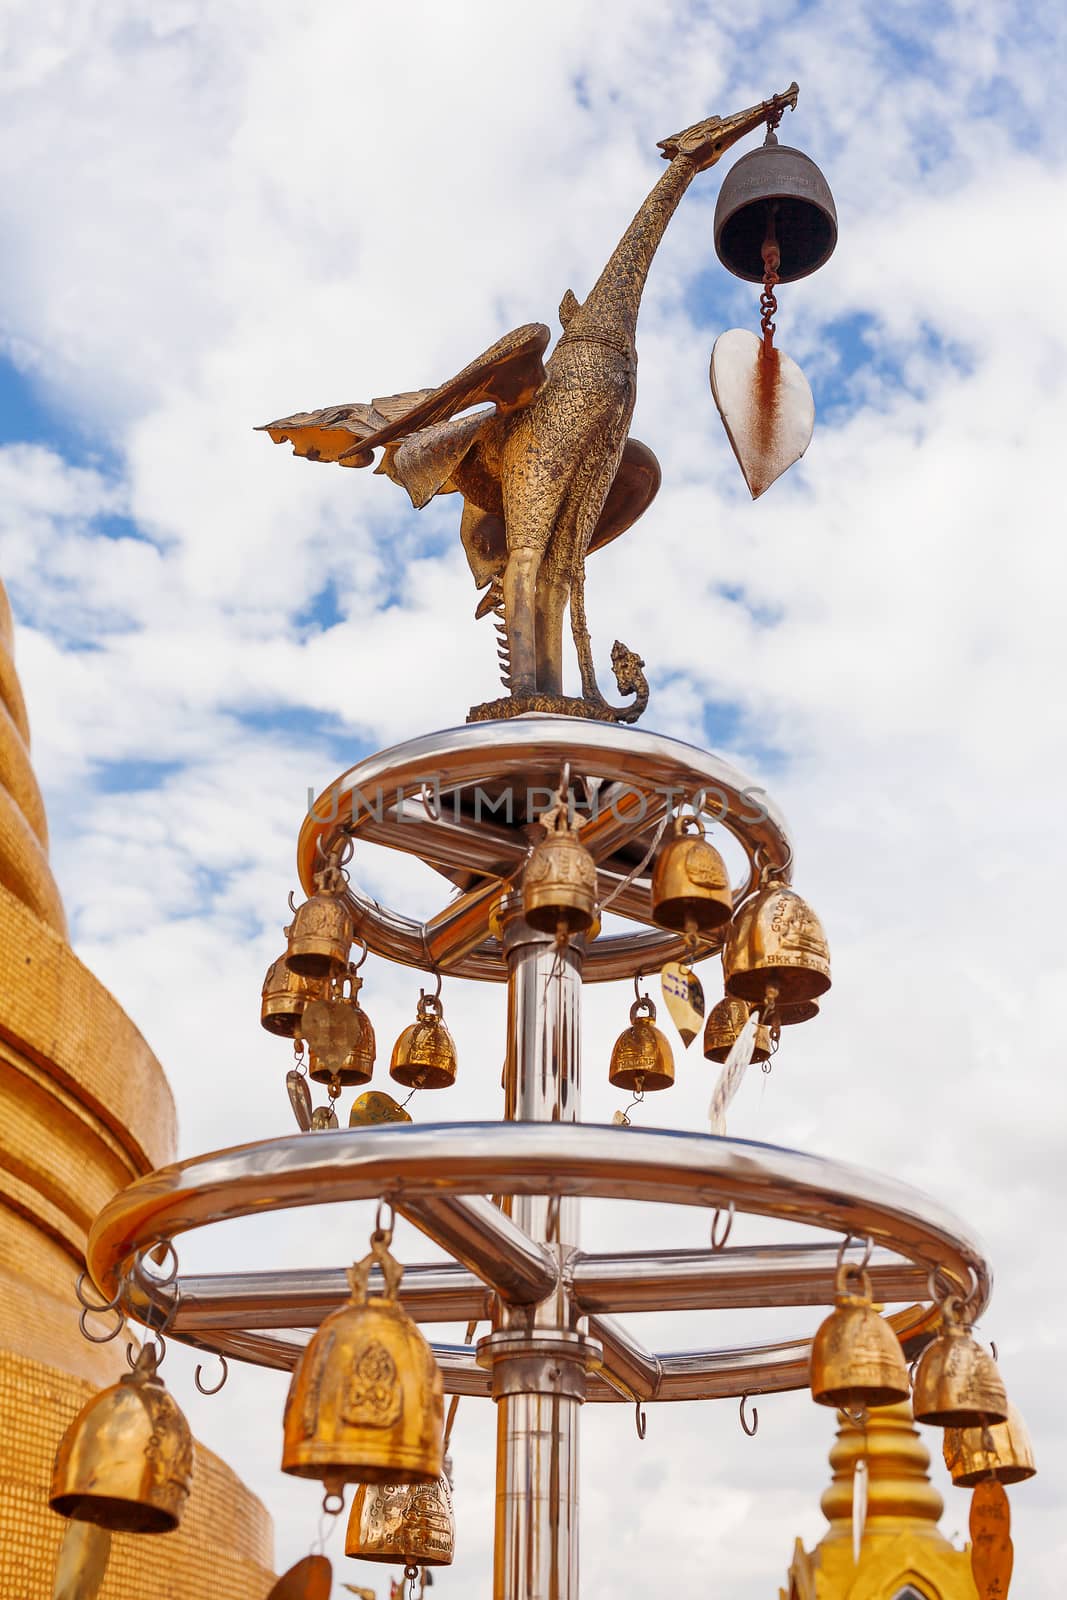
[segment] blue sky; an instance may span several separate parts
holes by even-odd
[[[757,327],[756,291],[725,276],[710,243],[718,173],[695,182],[656,256],[642,312],[637,433],[661,458],[664,488],[640,524],[589,565],[588,606],[601,681],[616,635],[645,657],[654,692],[642,725],[713,747],[769,786],[794,825],[798,881],[831,931],[836,983],[818,1024],[796,1031],[771,1077],[738,1095],[735,1131],[892,1171],[952,1204],[986,1236],[999,1278],[989,1323],[1010,1389],[1034,1424],[1042,1476],[1016,1493],[1018,1593],[1050,1597],[1061,1588],[1064,1407],[1057,1373],[1064,1295],[1050,1270],[1061,1181],[1063,959],[1054,879],[1067,752],[1056,710],[1064,669],[1060,460],[1067,326],[1054,283],[1063,248],[1063,143],[1051,67],[1065,56],[1060,13],[997,0],[756,6],[738,20],[687,0],[618,0],[543,0],[536,6],[405,4],[322,13],[249,0],[114,0],[97,11],[15,2],[1,31],[0,568],[19,622],[18,649],[60,880],[78,949],[141,1025],[175,1085],[186,1152],[288,1131],[284,1054],[256,1025],[259,978],[279,949],[304,798],[369,751],[460,720],[496,689],[494,652],[457,539],[459,505],[445,498],[417,516],[384,478],[296,461],[251,428],[294,410],[434,384],[520,322],[550,322],[565,288],[584,294],[658,170],[657,139],[799,81],[800,101],[781,133],[819,161],[838,201],[841,243],[822,273],[780,291],[779,342],[805,369],[816,397],[816,436],[802,463],[751,504],[707,390],[710,346],[724,327]],[[721,1407],[653,1414],[636,1499],[612,1501],[619,1445],[609,1418],[588,1419],[585,1545],[588,1600],[629,1588],[698,1587],[710,1565],[737,1600],[776,1593],[796,1534],[816,1540],[829,1424],[800,1396],[766,1403],[755,1448]],[[273,1469],[282,1396],[270,1376],[241,1372],[211,1404],[182,1389],[200,1435],[234,1461],[272,1508],[283,1559],[306,1550],[316,1508]],[[444,994],[463,1069],[442,1116],[496,1116],[500,993],[451,982]],[[482,1586],[488,1534],[467,1508],[489,1493],[488,1425],[473,1406],[458,1447],[462,1552],[452,1586]],[[587,1116],[608,1121],[616,1105],[601,1068],[630,1000],[602,986],[586,999]],[[411,862],[368,853],[352,869],[398,908],[429,913],[448,890]],[[366,991],[383,1054],[412,1011],[415,976],[371,960]],[[268,1246],[297,1260],[345,1258],[345,1229],[329,1218],[311,1236],[293,1221]],[[710,1085],[690,1051],[662,1118],[702,1127]],[[661,1553],[660,1529],[680,1508],[702,1532],[692,1547]],[[700,1340],[687,1325],[653,1330],[665,1348]],[[203,1257],[217,1266],[235,1249],[223,1236]]]

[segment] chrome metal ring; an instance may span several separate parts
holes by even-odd
[[[498,722],[473,724],[424,736],[366,758],[336,780],[309,808],[298,841],[298,870],[306,892],[312,892],[317,862],[344,837],[375,844],[414,855],[468,885],[466,893],[426,924],[385,907],[351,880],[344,892],[359,934],[376,954],[423,970],[428,966],[467,978],[503,982],[507,973],[498,941],[489,933],[492,908],[507,880],[520,869],[530,841],[520,828],[496,822],[492,795],[554,791],[563,761],[569,761],[576,781],[599,780],[598,793],[611,796],[597,818],[585,824],[582,837],[599,861],[601,898],[607,900],[625,875],[611,857],[623,844],[650,835],[668,809],[701,794],[707,811],[738,841],[748,861],[747,875],[734,893],[738,902],[754,891],[764,864],[788,877],[792,851],[785,822],[768,796],[735,768],[694,746],[652,732],[572,718],[534,715]],[[652,928],[646,883],[640,877],[611,903],[612,913],[649,925],[650,931],[601,936],[588,943],[583,976],[590,981],[615,980],[656,968],[687,953],[685,937]],[[718,950],[725,935],[721,931],[701,942],[698,957]],[[486,814],[458,803],[484,793]],[[428,789],[441,804],[425,804]]]

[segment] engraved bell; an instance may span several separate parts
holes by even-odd
[[[457,1068],[455,1046],[451,1035],[443,1020],[443,1010],[439,996],[422,994],[417,1004],[417,1020],[402,1031],[394,1046],[389,1070],[392,1078],[408,1088],[433,1089],[449,1086],[455,1082]]]
[[[778,277],[781,282],[795,281],[814,272],[828,260],[837,242],[838,225],[835,203],[825,178],[814,162],[800,150],[779,144],[774,133],[769,131],[763,146],[741,157],[728,171],[719,191],[714,220],[715,251],[726,269],[743,280],[762,282],[765,268],[761,249],[772,217],[781,256]]]
[[[1035,1475],[1036,1469],[1030,1437],[1017,1409],[1009,1400],[1007,1421],[984,1428],[947,1428],[942,1439],[945,1463],[956,1486],[970,1488],[991,1477],[1006,1485],[1023,1481]]]
[[[357,999],[363,982],[350,968],[339,985],[335,986],[330,997],[308,1001],[299,1020],[298,1035],[309,1047],[308,1075],[315,1081],[350,1086],[366,1083],[372,1078],[376,1054],[376,1040],[372,1023]]]
[[[659,926],[679,932],[707,933],[726,924],[732,916],[732,896],[726,867],[721,854],[705,839],[697,817],[688,816],[675,818],[673,836],[658,854],[653,873],[651,888],[652,918]],[[697,837],[691,837],[689,829],[696,829]]]
[[[717,1063],[724,1063],[750,1016],[750,1008],[747,1002],[728,996],[713,1006],[705,1025],[703,1040],[703,1053],[706,1058]],[[768,1060],[772,1052],[771,1030],[762,1024],[757,1027],[752,1061],[757,1064]]]
[[[322,979],[341,974],[348,967],[350,949],[354,934],[352,919],[342,897],[346,881],[339,866],[332,862],[315,875],[315,893],[298,907],[287,933],[288,945],[286,960],[290,970],[302,976]]]
[[[548,831],[545,838],[535,845],[526,863],[522,888],[525,919],[531,927],[562,939],[591,929],[596,913],[597,874],[594,859],[579,841],[577,828],[568,826],[565,807],[561,802],[539,819]]]
[[[309,1000],[323,997],[326,987],[324,981],[302,976],[289,968],[287,956],[283,955],[269,966],[262,985],[261,1025],[268,1031],[281,1036],[291,1038],[295,1037],[302,1012]]]
[[[874,1309],[869,1275],[861,1269],[844,1263],[837,1272],[835,1308],[819,1327],[811,1344],[810,1383],[813,1399],[820,1404],[851,1410],[890,1405],[908,1399],[909,1376],[904,1354],[892,1327]],[[849,1289],[849,1279],[859,1277],[859,1292]]]
[[[427,1341],[395,1299],[403,1268],[388,1252],[389,1233],[375,1231],[368,1256],[350,1270],[351,1299],[325,1319],[309,1343],[294,1372],[285,1408],[282,1469],[293,1475],[321,1480],[330,1494],[337,1493],[345,1483],[435,1483],[442,1470],[443,1380]],[[369,1274],[374,1264],[380,1266],[385,1280],[384,1293],[369,1294]]]
[[[663,1032],[655,1027],[656,1007],[649,997],[641,995],[630,1008],[630,1025],[617,1039],[612,1051],[609,1070],[609,1079],[612,1085],[637,1093],[668,1088],[676,1081],[671,1045]]]
[[[388,1483],[361,1484],[357,1489],[346,1532],[345,1554],[359,1559],[417,1567],[448,1566],[454,1559],[455,1523],[450,1485],[446,1473],[442,1473],[432,1484]]]
[[[55,1457],[49,1503],[61,1515],[117,1531],[135,1533],[166,1533],[178,1527],[190,1491],[193,1468],[193,1442],[188,1423],[156,1373],[156,1351],[148,1344],[139,1353],[132,1371],[88,1401],[66,1430]]]
[[[943,1308],[942,1332],[924,1350],[916,1368],[913,1386],[913,1413],[917,1421],[941,1426],[968,1429],[1008,1421],[1008,1402],[1005,1388],[992,1356],[977,1343],[969,1326],[957,1319],[950,1301]]]
[[[726,993],[764,1008],[781,1006],[789,1008],[818,999],[831,986],[828,944],[819,920],[803,899],[783,882],[772,879],[742,908],[732,925],[723,956]]]

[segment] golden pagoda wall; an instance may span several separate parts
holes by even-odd
[[[95,1346],[80,1335],[74,1288],[90,1222],[115,1190],[173,1157],[176,1133],[174,1105],[162,1068],[129,1018],[69,948],[61,897],[48,864],[44,809],[30,760],[26,714],[13,659],[10,611],[0,584],[0,1420],[0,1597],[4,1600],[51,1600],[56,1552],[68,1524],[47,1505],[52,1457],[67,1424],[94,1391],[125,1371],[124,1341]],[[180,1530],[165,1536],[116,1536],[101,1600],[261,1600],[271,1585],[272,1529],[264,1507],[213,1454],[198,1446],[194,1487]]]

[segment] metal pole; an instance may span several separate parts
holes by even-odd
[[[493,1333],[481,1346],[479,1359],[491,1366],[498,1411],[494,1600],[578,1600],[578,1463],[579,1411],[585,1392],[586,1373],[597,1351],[574,1325],[563,1281],[537,1306],[502,1308]],[[501,910],[500,926],[508,964],[508,1035],[505,1074],[505,1115],[508,1120],[575,1122],[580,1116],[580,1006],[583,947],[577,940],[562,948],[524,922],[518,897],[510,897]],[[519,1195],[506,1204],[514,1220],[532,1238],[553,1248],[560,1263],[578,1243],[578,1203],[572,1199]]]

